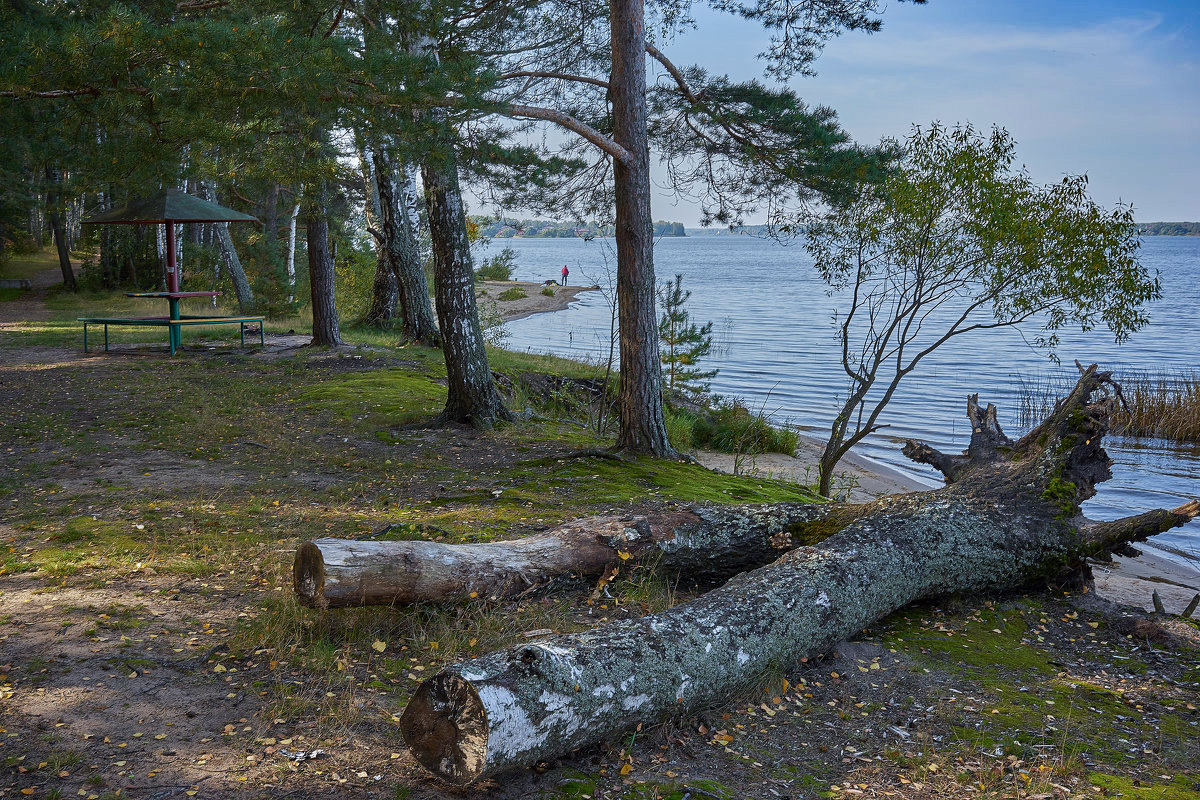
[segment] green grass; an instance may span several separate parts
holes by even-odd
[[[59,264],[56,251],[52,246],[36,252],[12,255],[0,268],[0,277],[16,279],[31,279],[39,273],[49,270],[59,270]],[[78,267],[78,263],[73,256],[73,266]]]
[[[428,376],[401,369],[386,369],[368,373],[339,376],[295,392],[295,403],[307,409],[323,411],[341,420],[354,420],[369,427],[393,426],[406,424],[434,416],[445,403],[445,388]]]
[[[1141,780],[1089,771],[1087,778],[1092,785],[1102,787],[1107,797],[1119,797],[1128,800],[1194,800],[1200,796],[1200,772],[1176,776],[1166,783],[1149,780]]]
[[[512,301],[528,297],[527,293],[519,287],[514,286],[505,290],[498,295],[497,299],[501,301]]]

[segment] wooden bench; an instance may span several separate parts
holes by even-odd
[[[84,323],[84,350],[88,353],[88,326],[94,324],[102,324],[104,328],[104,351],[109,352],[108,325],[167,327],[169,333],[168,337],[171,355],[176,354],[176,341],[180,339],[180,333],[184,326],[234,324],[240,324],[241,347],[245,348],[245,324],[257,322],[259,326],[260,345],[265,346],[264,318],[259,316],[205,317],[201,316],[183,316],[174,320],[166,317],[118,318],[88,317],[76,319]]]

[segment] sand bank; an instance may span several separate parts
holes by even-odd
[[[542,294],[545,284],[525,281],[483,281],[481,289],[484,294],[481,299],[495,300],[505,322],[524,318],[536,314],[564,310],[582,292],[599,290],[598,286],[560,286],[554,285],[549,287],[553,292],[552,296]],[[528,296],[514,300],[500,300],[498,296],[513,286],[519,288]]]

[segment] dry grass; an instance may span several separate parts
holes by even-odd
[[[1185,373],[1147,375],[1126,381],[1123,388],[1130,415],[1114,424],[1114,432],[1122,435],[1151,437],[1190,442],[1200,442],[1200,373]]]
[[[1130,414],[1120,415],[1112,422],[1112,433],[1116,435],[1150,437],[1183,442],[1200,442],[1200,372],[1162,372],[1158,373],[1131,373],[1117,376]],[[1052,411],[1057,400],[1072,388],[1067,381],[1018,379],[1017,425],[1027,429],[1037,424]]]

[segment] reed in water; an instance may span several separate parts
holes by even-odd
[[[1162,372],[1158,373],[1130,373],[1119,377],[1129,413],[1113,421],[1112,433],[1116,435],[1150,437],[1185,442],[1200,442],[1200,372]],[[1020,378],[1018,386],[1017,423],[1021,427],[1028,428],[1047,415],[1061,392],[1061,383],[1050,379],[1037,381]]]

